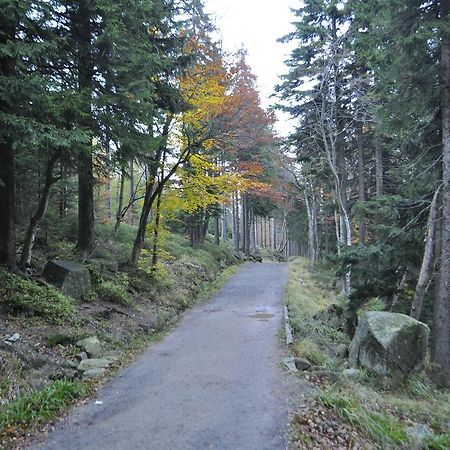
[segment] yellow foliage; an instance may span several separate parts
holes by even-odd
[[[228,204],[231,193],[247,188],[248,181],[242,177],[239,173],[228,173],[215,164],[209,161],[205,157],[198,154],[193,154],[189,160],[189,166],[178,170],[178,175],[180,179],[179,185],[173,186],[164,193],[164,209],[169,215],[180,209],[189,213],[193,213],[214,204]]]
[[[211,136],[210,131],[210,127],[212,120],[222,112],[226,105],[227,99],[227,88],[229,84],[229,76],[220,54],[213,53],[207,49],[203,49],[204,53],[207,57],[193,66],[180,80],[180,90],[183,97],[191,107],[180,116],[181,142],[184,147],[188,144],[186,135],[189,135],[191,140],[195,140],[196,145],[201,144],[204,150],[208,150],[212,148],[216,145],[216,136]]]

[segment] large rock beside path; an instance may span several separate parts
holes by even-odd
[[[349,349],[349,363],[351,367],[359,366],[381,375],[388,375],[402,379],[415,370],[419,369],[422,365],[426,356],[429,336],[429,329],[427,325],[403,314],[384,312],[367,312],[360,319],[353,339]]]
[[[91,288],[91,283],[89,271],[86,267],[71,261],[57,260],[51,260],[46,265],[43,274],[44,278],[52,284],[61,289],[63,293],[76,299],[82,299],[87,297]]]

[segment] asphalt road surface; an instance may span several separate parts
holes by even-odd
[[[280,333],[283,315],[281,300],[287,277],[287,265],[274,263],[246,264],[210,302],[198,306],[191,310],[165,339],[153,345],[135,362],[124,370],[92,399],[87,405],[77,408],[43,442],[31,444],[33,449],[78,450],[123,449],[188,450],[194,449],[267,450],[285,449],[289,391],[283,382],[282,355]]]

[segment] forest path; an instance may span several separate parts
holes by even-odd
[[[31,448],[64,450],[79,449],[147,449],[188,450],[192,449],[275,450],[286,448],[286,435],[288,401],[293,399],[293,392],[299,393],[296,377],[284,375],[281,365],[283,357],[279,336],[283,314],[281,301],[287,278],[287,265],[278,263],[245,264],[239,271],[211,301],[194,307],[164,340],[151,346],[138,360],[121,372],[86,405],[77,409],[42,442],[34,444]]]

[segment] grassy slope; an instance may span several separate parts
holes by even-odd
[[[429,382],[425,374],[419,374],[408,380],[406,384],[394,390],[388,390],[383,387],[382,381],[364,372],[357,380],[350,380],[342,376],[342,372],[346,367],[346,360],[336,357],[333,351],[339,343],[348,343],[348,338],[342,333],[315,319],[313,315],[333,303],[338,302],[338,295],[333,289],[333,278],[331,272],[323,266],[318,266],[312,274],[306,260],[298,259],[290,263],[290,275],[285,300],[290,312],[290,320],[295,333],[295,342],[292,350],[298,355],[306,357],[323,368],[315,373],[305,371],[304,375],[316,382],[319,389],[318,398],[312,404],[309,411],[295,417],[292,424],[293,430],[293,448],[314,448],[319,444],[321,448],[334,448],[335,435],[332,440],[322,436],[328,428],[326,422],[338,422],[349,428],[341,437],[343,448],[420,448],[410,441],[406,433],[407,428],[419,423],[429,426],[435,434],[433,438],[427,439],[423,445],[426,449],[450,449],[450,433],[447,426],[450,415],[450,396],[448,391],[439,390]],[[309,416],[312,422],[320,422],[315,427],[308,424]]]

